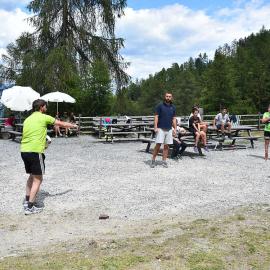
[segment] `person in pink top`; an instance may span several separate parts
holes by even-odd
[[[15,118],[14,114],[10,114],[10,116],[6,119],[4,123],[5,129],[9,129],[12,130],[15,126]]]

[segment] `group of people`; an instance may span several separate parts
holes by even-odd
[[[153,168],[156,166],[156,158],[163,143],[164,146],[162,160],[162,166],[168,168],[167,159],[169,151],[169,145],[173,145],[172,158],[177,160],[185,150],[187,146],[181,138],[182,136],[186,135],[186,130],[180,127],[180,123],[177,124],[176,113],[176,109],[172,102],[173,98],[172,93],[168,92],[165,94],[163,102],[157,105],[155,109],[154,124],[154,131],[156,135],[155,142],[156,143],[151,160],[150,167]],[[194,106],[190,115],[188,123],[188,131],[192,133],[195,139],[194,148],[194,152],[198,154],[198,144],[201,143],[205,151],[208,152],[207,141],[207,137],[208,123],[203,122],[199,112],[199,106]],[[227,108],[223,108],[215,117],[213,121],[213,127],[219,132],[220,130],[223,140],[226,134],[231,139],[231,129],[232,127],[231,120],[228,113]],[[267,111],[269,112],[264,113],[262,121],[265,125],[264,133],[265,143],[265,160],[268,160],[268,152],[270,136],[270,104]]]
[[[61,117],[59,112],[57,112],[55,118],[56,119],[60,121],[68,122],[74,124],[76,123],[76,121],[74,113],[72,111],[69,115],[67,112],[64,112],[62,117]],[[53,127],[54,129],[56,139],[58,136],[63,137],[63,136],[68,137],[71,133],[71,129],[69,128],[64,128],[64,135],[61,131],[61,127],[58,125],[56,124],[55,123]]]
[[[25,119],[23,126],[23,132],[21,144],[21,154],[25,167],[26,173],[29,174],[26,185],[26,194],[24,202],[24,207],[25,215],[29,215],[41,212],[42,208],[38,207],[35,203],[36,196],[42,182],[45,171],[45,157],[44,152],[46,144],[47,126],[52,125],[66,129],[79,129],[74,120],[72,113],[69,119],[65,118],[66,121],[62,121],[57,118],[46,115],[47,107],[46,101],[39,99],[34,101],[32,106],[33,112],[30,116]],[[154,149],[150,167],[155,167],[155,160],[162,144],[164,144],[162,163],[163,167],[169,167],[166,161],[169,151],[169,145],[174,144],[173,157],[176,157],[184,151],[186,147],[185,143],[181,140],[181,136],[186,132],[177,124],[176,117],[176,111],[175,107],[172,103],[173,98],[171,93],[167,92],[164,97],[164,101],[157,106],[155,110],[154,125],[154,130],[156,134],[156,145]],[[192,132],[195,139],[195,147],[198,146],[199,141],[201,141],[205,150],[208,151],[207,147],[206,134],[208,126],[207,123],[203,122],[200,116],[198,107],[194,107],[189,120],[189,131]],[[221,130],[222,135],[225,136],[225,132],[231,137],[231,124],[225,107],[221,113],[217,114],[213,123],[216,128]],[[268,160],[268,151],[270,136],[270,104],[268,110],[263,116],[262,122],[265,124],[264,139],[265,137],[265,160]],[[194,148],[195,152],[198,149]]]

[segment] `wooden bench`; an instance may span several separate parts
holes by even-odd
[[[1,128],[0,135],[1,138],[4,139],[9,139],[10,137],[9,131],[8,131],[3,128]]]
[[[141,143],[147,143],[146,150],[145,150],[148,154],[150,150],[150,148],[152,143],[155,143],[155,139],[151,138],[144,138],[139,140],[143,142]],[[193,142],[190,140],[183,140],[187,148],[188,147],[194,147],[195,145],[194,140]],[[203,155],[202,151],[201,146],[198,145],[198,149],[199,155]],[[173,145],[169,145],[170,148],[173,148]]]
[[[21,137],[22,136],[22,132],[14,131],[8,131],[9,135],[10,133],[10,137],[13,141],[17,138],[15,137]]]
[[[223,143],[226,141],[232,141],[230,145],[230,146],[234,146],[237,139],[238,140],[249,140],[251,144],[251,147],[254,148],[254,141],[258,140],[258,139],[263,137],[259,136],[233,136],[229,138],[227,137],[211,137],[211,140],[213,140],[217,142],[215,146],[215,150],[216,150],[218,146],[222,151],[223,149]]]
[[[137,135],[139,139],[140,135],[150,135],[153,133],[150,131],[126,131],[110,132],[106,132],[105,130],[104,135],[106,138],[107,141],[110,137],[112,142],[113,140],[115,135]]]
[[[249,140],[251,144],[251,147],[254,148],[254,141],[258,140],[258,139],[263,137],[259,136],[244,136],[246,137],[242,136],[235,136],[237,137],[233,137],[229,138],[232,140],[232,145],[234,145],[236,140]]]

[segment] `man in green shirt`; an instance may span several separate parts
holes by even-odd
[[[268,111],[264,113],[262,121],[262,123],[266,124],[265,125],[264,131],[265,145],[265,161],[269,160],[268,159],[268,152],[270,137],[270,105],[269,103],[268,110]]]
[[[45,157],[44,152],[46,144],[47,128],[48,125],[56,125],[65,128],[79,128],[76,124],[60,121],[50,116],[45,114],[47,110],[47,102],[41,99],[39,99],[34,101],[32,106],[33,112],[29,117],[25,119],[23,126],[23,132],[21,144],[21,156],[24,162],[26,173],[30,174],[29,175],[26,186],[26,195],[24,205],[25,215],[28,215],[38,213],[42,211],[42,208],[37,207],[34,203],[35,201],[37,192],[38,192],[43,179],[43,175],[45,172],[45,162],[44,164]]]

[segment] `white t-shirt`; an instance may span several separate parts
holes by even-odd
[[[230,121],[229,116],[228,114],[222,115],[222,113],[218,113],[220,114],[217,114],[215,118],[216,122],[216,125],[219,125],[224,124]]]

